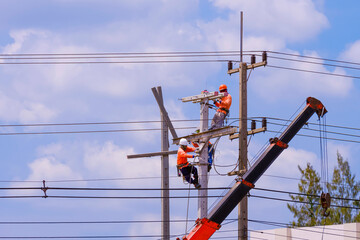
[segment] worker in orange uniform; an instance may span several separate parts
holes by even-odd
[[[224,125],[224,121],[226,117],[229,113],[229,109],[231,105],[232,101],[232,97],[231,96],[227,91],[227,87],[225,84],[221,84],[219,88],[220,93],[224,93],[224,97],[222,97],[219,101],[215,100],[214,101],[215,106],[219,107],[218,108],[213,118],[211,123],[211,127],[208,129],[210,130],[219,128],[223,126]]]
[[[190,184],[194,184],[195,188],[199,189],[201,186],[198,182],[198,175],[197,168],[189,163],[186,158],[193,158],[196,156],[194,155],[187,154],[187,152],[194,152],[196,149],[193,147],[186,146],[188,145],[187,139],[183,138],[181,139],[180,140],[180,146],[177,155],[177,166],[180,170],[186,181],[190,183]],[[192,173],[194,178],[190,178]]]

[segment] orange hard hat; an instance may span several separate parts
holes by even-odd
[[[222,84],[221,86],[220,84],[219,91],[223,90],[227,90],[227,86],[224,84]]]

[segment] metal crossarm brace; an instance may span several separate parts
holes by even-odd
[[[176,132],[174,128],[166,110],[161,99],[161,98],[158,93],[155,87],[151,89],[156,100],[159,106],[160,110],[163,115],[164,119],[166,122],[173,137],[173,138],[177,138],[178,137]]]
[[[262,132],[264,132],[268,129],[265,127],[261,127],[263,128],[260,128],[248,131],[247,135],[248,133],[248,135],[252,135]],[[230,134],[229,139],[232,140],[239,138],[239,134],[238,133],[236,134],[231,135]]]
[[[252,64],[246,66],[247,69],[253,69],[257,67],[265,66],[267,65],[267,61],[265,61],[261,62]],[[237,69],[232,69],[228,70],[228,72],[227,73],[231,75],[231,74],[235,73],[240,72],[240,68],[235,68]]]
[[[199,133],[181,137],[182,138],[174,138],[173,140],[173,144],[179,144],[180,139],[183,138],[187,139],[187,141],[192,141],[190,142],[204,140],[208,140],[212,138],[220,137],[221,136],[233,134],[236,132],[237,132],[237,127],[228,126],[226,127],[220,128]]]
[[[177,150],[172,150],[174,151],[165,151],[159,152],[147,153],[141,154],[127,155],[127,159],[140,158],[151,157],[155,156],[159,156],[168,155],[177,154]]]
[[[179,99],[183,102],[188,102],[199,103],[203,100],[205,99],[209,100],[213,100],[224,97],[226,95],[223,93],[218,93],[217,91],[213,92],[211,92],[203,91],[201,94],[192,96],[186,97]]]

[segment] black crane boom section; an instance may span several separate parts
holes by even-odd
[[[223,198],[213,209],[209,214],[208,219],[216,223],[221,224],[225,219],[243,198],[251,189],[256,182],[263,174],[287,146],[287,145],[291,140],[306,123],[313,114],[317,111],[318,117],[323,116],[326,112],[326,110],[318,99],[308,97],[307,104],[300,114],[295,118],[278,139],[270,139],[271,144],[248,171],[243,176],[243,181],[238,181]]]
[[[198,219],[195,227],[188,235],[183,238],[185,240],[208,240],[213,234],[217,230],[221,227],[221,224],[237,205],[254,186],[256,182],[264,173],[275,160],[288,145],[291,140],[300,130],[314,113],[317,113],[320,119],[327,111],[320,101],[311,97],[307,97],[307,104],[300,114],[293,120],[282,134],[278,138],[270,139],[270,144],[261,156],[257,160],[253,166],[242,176],[242,179],[237,179],[236,183],[209,213],[208,218]]]

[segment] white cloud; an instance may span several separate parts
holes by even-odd
[[[141,227],[133,225],[130,227],[129,232],[130,235],[138,236],[141,235],[161,235],[161,223],[157,222],[155,222],[151,223],[155,219],[159,219],[159,215],[151,214],[139,214],[139,216],[137,216],[137,219],[141,219],[143,221],[150,221],[151,222],[150,223],[143,224],[142,225]]]
[[[94,144],[87,144],[84,149],[84,165],[86,169],[92,176],[96,176],[100,178],[109,178],[113,177],[120,178],[139,178],[147,176],[160,176],[160,159],[155,157],[151,158],[131,159],[127,159],[127,155],[135,154],[133,148],[121,148],[110,141],[100,145]],[[147,180],[143,185],[150,185],[156,183]]]
[[[281,99],[291,99],[298,96],[313,96],[320,97],[324,96],[347,97],[352,89],[353,85],[353,80],[349,78],[327,75],[316,74],[302,71],[294,71],[279,69],[269,67],[264,71],[257,71],[256,80],[249,83],[252,84],[251,89],[254,89],[255,93],[267,100],[274,101]],[[269,60],[269,65],[274,66],[303,70],[308,71],[322,72],[326,74],[333,74],[346,75],[346,72],[342,68],[328,69],[322,65],[323,61],[316,61],[321,64],[314,64],[302,62],[305,59],[298,57],[292,57],[293,61],[281,61],[271,58]],[[321,57],[315,52],[305,51],[305,55],[316,57]],[[294,52],[294,54],[300,54],[295,52]]]
[[[282,38],[288,41],[297,42],[307,40],[317,35],[318,33],[329,25],[328,21],[325,15],[317,10],[315,4],[310,0],[297,0],[293,1],[281,0],[271,0],[267,1],[259,0],[247,1],[243,0],[239,1],[223,0],[213,0],[214,5],[222,9],[228,9],[235,12],[231,17],[231,21],[233,24],[239,22],[239,12],[243,10],[244,14],[245,29],[258,34]]]
[[[42,103],[33,101],[26,100],[22,101],[16,98],[12,98],[1,92],[0,93],[0,116],[3,120],[8,121],[17,121],[22,123],[37,122],[44,122],[48,121],[52,119],[57,115],[56,111],[49,108]]]
[[[59,162],[53,157],[45,157],[37,159],[35,161],[29,164],[29,165],[31,172],[27,180],[33,180],[37,181],[42,179],[47,180],[53,180],[76,179],[81,179],[80,175],[72,170],[70,167],[63,163]]]
[[[340,54],[340,59],[345,59],[343,60],[351,61],[359,63],[360,61],[360,40],[358,40],[348,46],[343,53]]]

